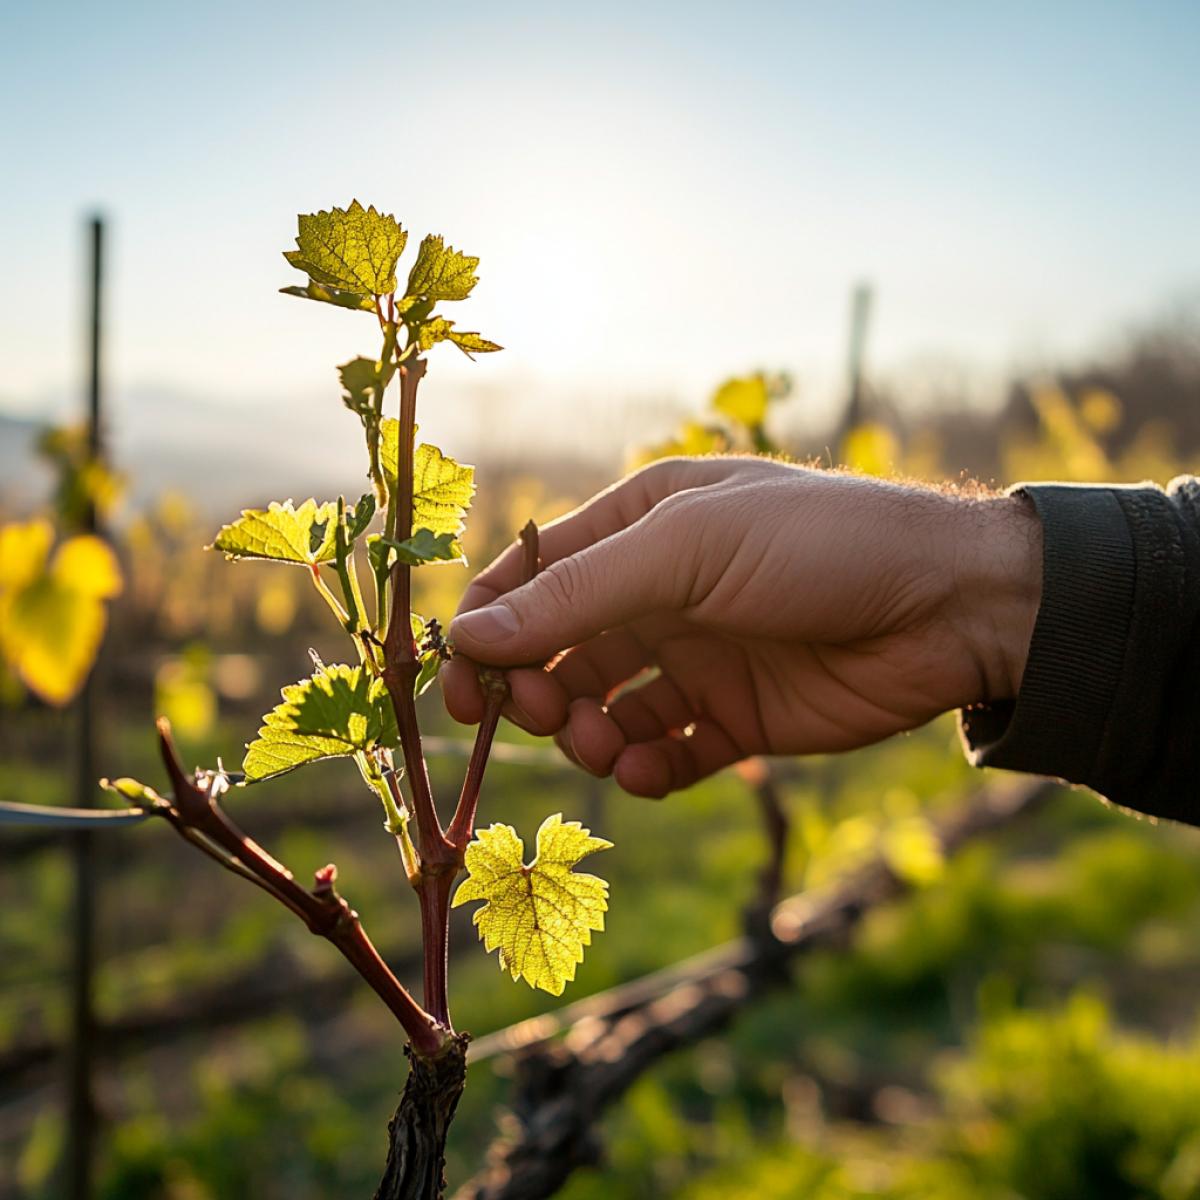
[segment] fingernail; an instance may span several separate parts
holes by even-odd
[[[518,631],[520,624],[518,617],[507,604],[496,603],[459,616],[453,622],[451,636],[467,637],[476,642],[486,644],[505,640]]]

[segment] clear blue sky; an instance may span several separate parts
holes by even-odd
[[[0,16],[0,198],[7,286],[0,291],[0,405],[28,410],[70,390],[78,376],[80,216],[96,203],[114,219],[112,374],[117,395],[153,388],[225,404],[337,401],[333,363],[372,347],[370,323],[274,294],[293,275],[279,255],[294,235],[294,213],[358,198],[393,211],[416,236],[435,230],[482,260],[480,289],[457,317],[510,349],[473,366],[443,348],[446,395],[523,395],[515,421],[628,395],[701,394],[723,374],[757,364],[791,368],[820,404],[840,370],[848,289],[861,276],[879,290],[871,360],[893,372],[933,354],[995,370],[1019,355],[1076,353],[1200,283],[1200,6],[1196,0],[1068,3],[604,3],[212,3],[8,3]]]

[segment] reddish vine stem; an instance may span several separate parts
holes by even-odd
[[[484,694],[484,712],[477,730],[472,752],[456,812],[447,832],[448,840],[462,852],[473,835],[478,801],[486,768],[503,706],[509,695],[509,686],[504,672],[484,667],[480,672],[480,681]],[[519,533],[522,556],[521,584],[528,583],[537,575],[541,567],[538,526],[531,518]]]
[[[446,1032],[421,1008],[388,967],[371,942],[356,913],[335,888],[336,870],[331,864],[317,873],[316,885],[311,893],[299,885],[290,871],[244,833],[230,819],[219,805],[221,775],[201,772],[194,780],[185,773],[175,750],[168,721],[161,719],[157,722],[161,754],[172,785],[172,801],[155,808],[183,838],[202,849],[228,869],[254,882],[301,919],[312,933],[331,942],[380,997],[400,1022],[416,1051],[427,1056],[437,1054],[446,1043]]]
[[[416,716],[414,685],[419,668],[417,648],[411,628],[411,568],[399,560],[390,568],[391,607],[384,642],[384,677],[395,712],[417,827],[417,846],[424,865],[435,867],[449,865],[455,858],[444,835],[435,809]],[[396,538],[402,541],[411,536],[413,505],[413,460],[415,444],[417,389],[425,371],[425,361],[414,356],[400,366],[401,396],[398,442],[397,486],[394,498]]]
[[[446,1028],[452,1028],[448,998],[449,921],[450,895],[459,867],[455,865],[427,872],[422,868],[421,877],[415,885],[421,915],[423,958],[424,1005],[434,1019]]]
[[[485,704],[484,713],[477,730],[457,809],[447,832],[448,840],[462,852],[473,836],[477,806],[485,772],[503,706],[509,694],[509,689],[502,672],[486,670],[480,672],[481,684],[484,690]]]
[[[418,896],[422,923],[424,1007],[438,1024],[450,1028],[447,971],[449,928],[449,894],[462,859],[445,836],[434,803],[417,720],[414,685],[419,668],[418,652],[411,628],[411,568],[399,560],[390,569],[391,606],[384,641],[384,678],[395,714],[411,794],[419,862],[416,875],[409,878]],[[401,399],[398,438],[397,484],[392,503],[396,538],[402,541],[411,536],[413,520],[413,462],[415,446],[417,390],[425,371],[425,361],[414,356],[399,366]]]

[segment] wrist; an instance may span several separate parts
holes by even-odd
[[[961,502],[954,540],[953,621],[977,679],[978,695],[964,698],[963,705],[1015,698],[1020,688],[1042,593],[1042,526],[1031,502],[1021,495],[1012,495]]]

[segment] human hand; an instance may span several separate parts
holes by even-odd
[[[474,663],[512,667],[506,715],[531,733],[554,736],[567,756],[596,775],[610,774],[631,793],[658,798],[749,755],[818,753],[852,749],[922,724],[949,709],[1017,694],[1041,589],[1041,529],[1030,506],[1018,497],[977,497],[751,458],[668,459],[639,471],[541,531],[540,550],[546,569],[530,583],[520,585],[521,546],[512,546],[468,586],[450,632],[458,656],[441,672],[447,708],[460,722],[476,723],[484,708]]]

